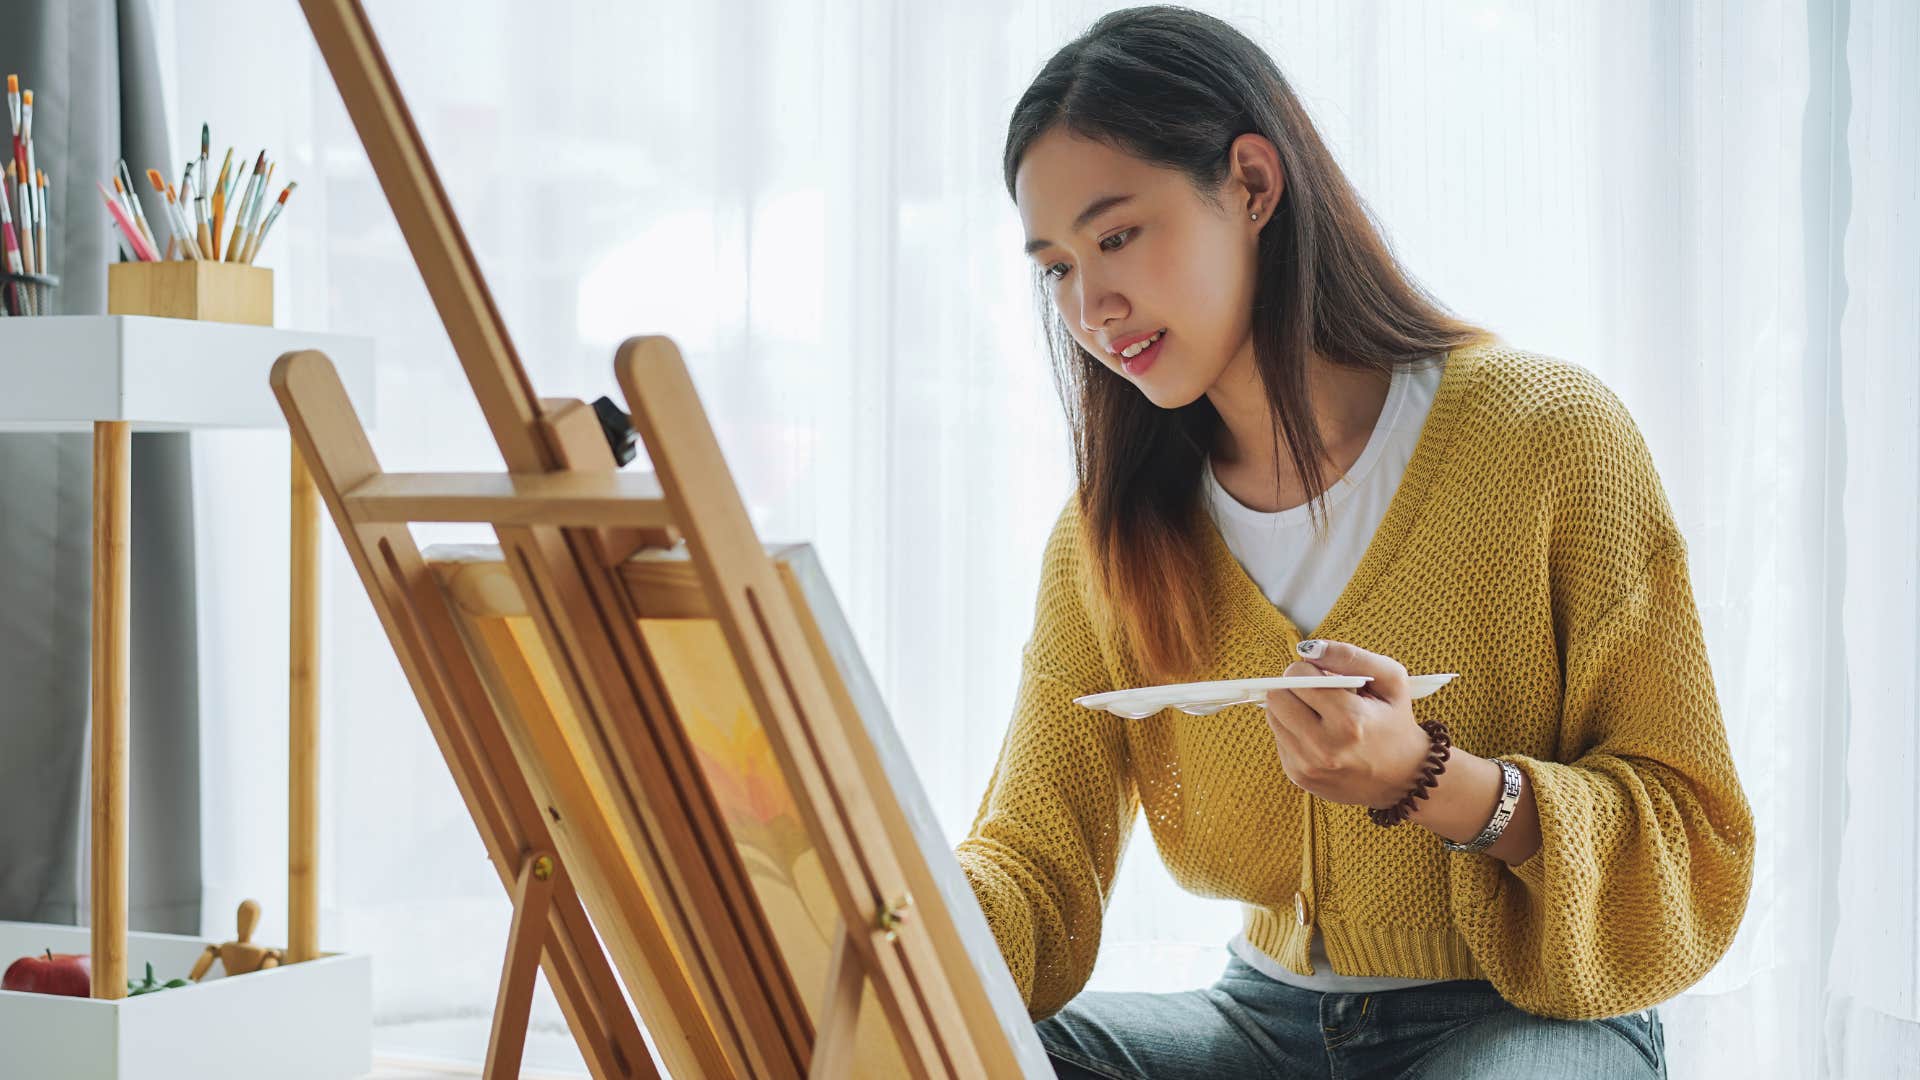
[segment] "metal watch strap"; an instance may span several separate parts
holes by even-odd
[[[1449,851],[1472,853],[1484,852],[1499,840],[1515,811],[1521,791],[1523,775],[1515,765],[1503,759],[1492,759],[1502,768],[1503,782],[1501,796],[1489,822],[1474,839],[1464,844],[1442,838],[1443,848]]]

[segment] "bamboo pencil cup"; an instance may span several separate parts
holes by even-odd
[[[211,261],[179,260],[154,262],[122,262],[109,264],[108,315],[142,315],[267,326],[273,326],[272,270],[259,266]]]

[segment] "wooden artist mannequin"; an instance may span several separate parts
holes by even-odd
[[[250,939],[259,919],[260,907],[256,901],[249,899],[240,904],[237,914],[238,939],[217,946],[208,945],[189,975],[189,980],[197,983],[207,973],[215,959],[219,960],[227,976],[249,973],[278,966],[283,960],[283,951],[252,943]]]

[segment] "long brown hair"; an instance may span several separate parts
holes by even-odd
[[[1335,363],[1384,373],[1492,335],[1453,316],[1404,272],[1272,59],[1254,42],[1218,18],[1180,7],[1150,6],[1109,13],[1051,57],[1015,106],[1002,163],[1010,197],[1021,160],[1036,140],[1057,126],[1159,166],[1181,170],[1210,203],[1230,174],[1228,151],[1235,137],[1258,132],[1277,147],[1284,181],[1282,197],[1259,240],[1251,331],[1255,365],[1271,407],[1276,462],[1283,440],[1310,503],[1317,530],[1324,534],[1323,445],[1309,405],[1304,369],[1311,349]],[[1146,676],[1164,682],[1197,672],[1208,663],[1202,547],[1192,528],[1205,459],[1223,423],[1207,396],[1177,409],[1162,409],[1078,346],[1036,269],[1036,290],[1056,381],[1072,438],[1085,554],[1099,600],[1125,636]]]

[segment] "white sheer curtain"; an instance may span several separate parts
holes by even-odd
[[[1846,56],[1852,75],[1851,117],[1836,175],[1849,177],[1845,198],[1851,202],[1844,261],[1844,314],[1837,329],[1839,402],[1845,418],[1843,493],[1837,497],[1842,544],[1829,591],[1843,611],[1840,651],[1846,662],[1826,668],[1827,677],[1846,680],[1852,706],[1834,720],[1845,735],[1831,750],[1844,756],[1844,786],[1823,790],[1824,810],[1845,823],[1837,838],[1829,828],[1818,839],[1839,846],[1837,941],[1823,973],[1829,981],[1827,1059],[1842,1075],[1920,1075],[1920,811],[1911,796],[1920,766],[1920,724],[1916,724],[1916,658],[1920,656],[1920,361],[1920,66],[1920,8],[1900,0],[1855,3]]]
[[[1725,715],[1761,833],[1754,888],[1743,931],[1720,968],[1664,1010],[1676,1076],[1912,1076],[1920,1059],[1915,700],[1920,264],[1920,18],[1905,1],[1383,3],[1208,3],[1273,51],[1410,268],[1446,302],[1514,343],[1584,363],[1620,392],[1648,437],[1683,525]],[[684,347],[763,535],[815,542],[950,834],[966,829],[1006,722],[1045,529],[1070,484],[1069,460],[998,163],[1007,112],[1041,61],[1110,5],[1027,0],[938,7],[866,1],[695,5],[436,3],[379,0],[373,17],[541,392],[589,398],[611,391],[611,346],[631,332],[670,332]],[[499,461],[296,7],[158,0],[181,153],[211,119],[217,148],[269,146],[300,186],[271,249],[282,324],[366,333],[380,340],[378,449],[390,469],[476,469]],[[378,1045],[387,1052],[478,1057],[508,916],[506,902],[350,566],[329,539],[325,653],[325,943],[376,954]],[[284,925],[284,439],[249,433],[198,440],[209,934],[241,895],[267,901],[269,938]],[[1238,912],[1172,886],[1141,829],[1112,901],[1096,988],[1179,989],[1217,975]],[[578,1068],[552,1000],[541,1001],[534,1064]]]

